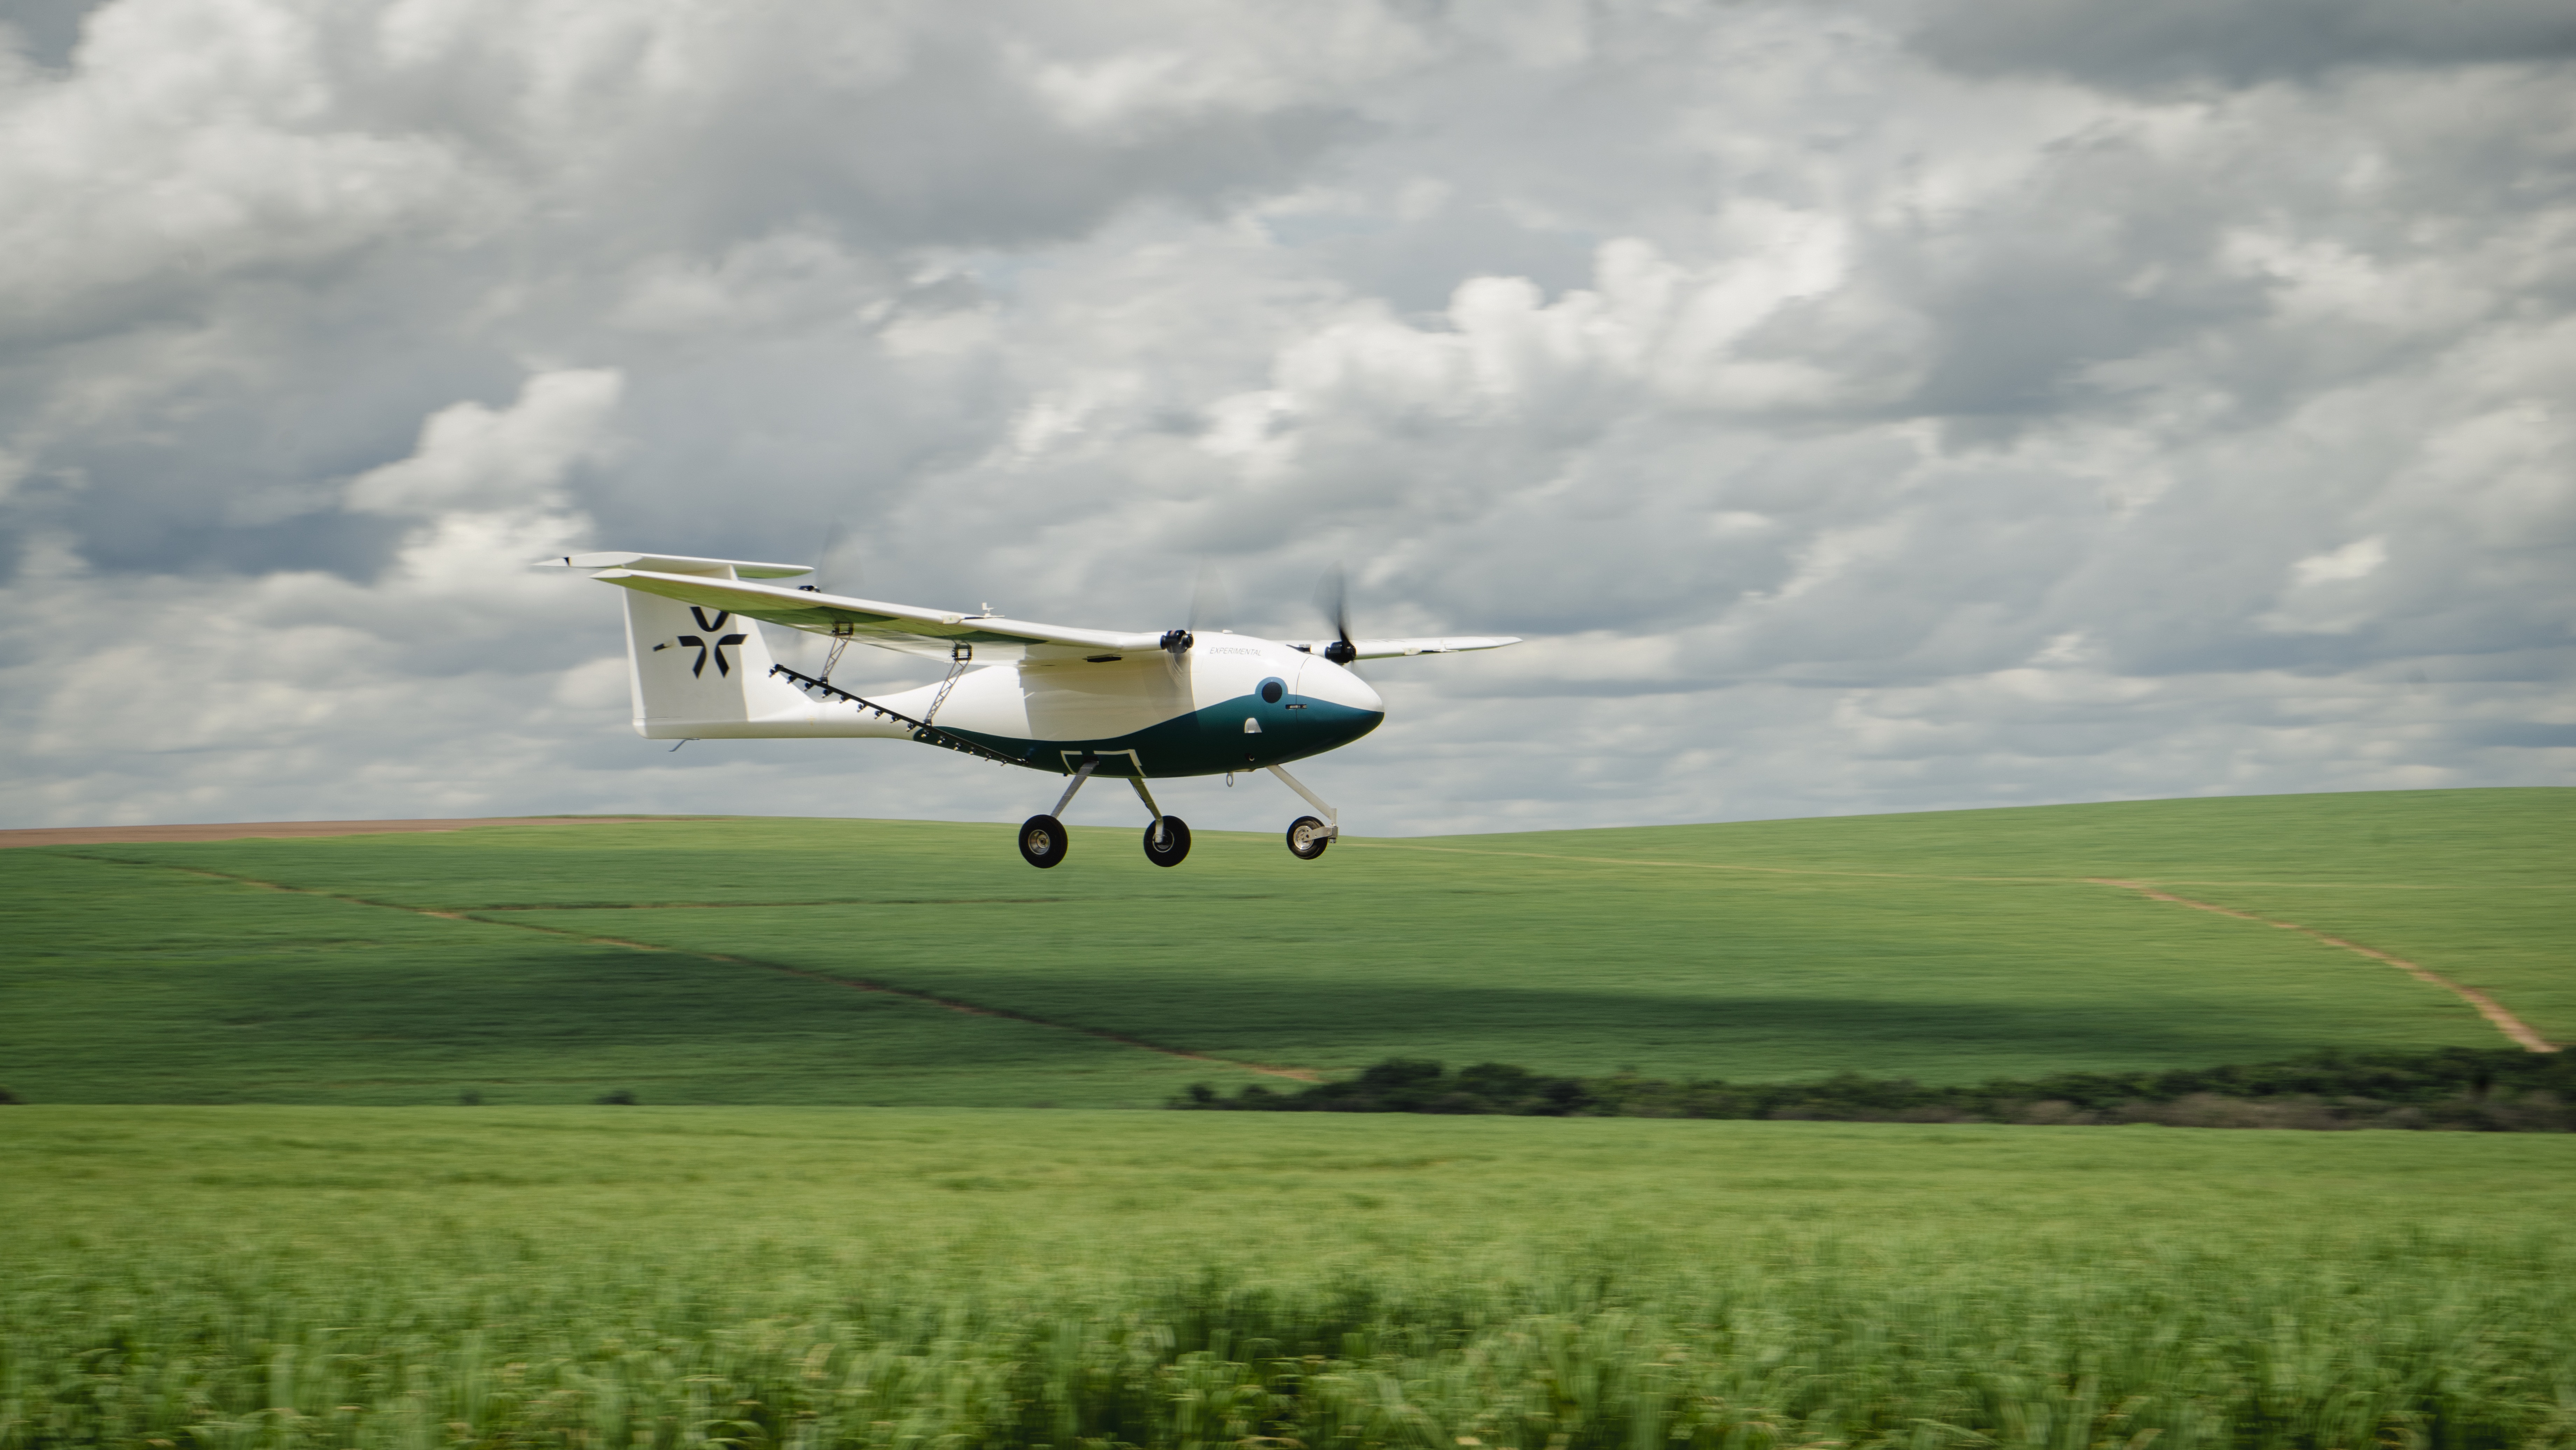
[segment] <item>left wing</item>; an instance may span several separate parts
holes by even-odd
[[[1358,659],[1362,660],[1492,649],[1523,642],[1519,637],[1438,637],[1434,638],[1362,639],[1352,641]],[[1301,651],[1319,654],[1332,639],[1281,641]]]
[[[987,616],[973,616],[738,580],[612,566],[590,577],[626,588],[787,627],[940,659],[956,659],[962,646],[976,662],[1056,663],[1159,650],[1159,634],[1081,630]]]

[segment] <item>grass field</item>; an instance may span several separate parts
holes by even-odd
[[[1515,1062],[1543,1072],[1774,1080],[1853,1070],[1932,1081],[2273,1059],[2319,1048],[2493,1046],[2503,1039],[2456,995],[2309,936],[2151,899],[2105,880],[2164,883],[2169,893],[2333,932],[2483,988],[2553,1041],[2576,1037],[2576,790],[2502,790],[2203,800],[1406,841],[1345,840],[1318,864],[1294,862],[1273,838],[1207,834],[1178,871],[1151,868],[1128,831],[1082,831],[1066,866],[1031,872],[995,826],[765,819],[496,828],[455,833],[0,851],[0,1083],[32,1101],[299,1102],[580,1102],[620,1089],[650,1102],[1143,1106],[1195,1080],[1247,1081],[1246,1063],[1339,1073],[1391,1055]]]
[[[2576,1249],[2558,1227],[2576,1178],[2576,1137],[1076,1111],[1153,1104],[1192,1080],[1251,1081],[1251,1063],[1335,1072],[1395,1054],[1746,1080],[1857,1070],[1946,1081],[2065,1068],[2197,1066],[2333,1047],[2496,1046],[2502,1039],[2456,992],[2317,938],[2322,930],[2477,986],[2551,1038],[2576,1036],[2570,791],[2501,791],[2186,802],[1425,841],[1346,841],[1309,866],[1264,837],[1203,836],[1180,871],[1156,871],[1127,832],[1082,831],[1064,868],[1029,872],[998,828],[875,822],[710,821],[0,852],[0,1081],[34,1102],[0,1114],[0,1450],[1987,1450],[2576,1450]],[[622,1088],[646,1107],[562,1106]]]
[[[29,1107],[0,1111],[0,1448],[511,1447],[1166,1446],[1773,1450],[1830,1446],[2553,1450],[2576,1440],[2576,1251],[2558,1229],[2576,1174],[2570,1138],[1797,1124],[853,1109]]]

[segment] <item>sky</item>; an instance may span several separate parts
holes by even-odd
[[[1375,735],[1299,770],[1361,835],[1600,826],[2198,795],[2576,782],[2576,11],[2560,0],[1917,0],[1913,3],[876,0],[0,0],[0,691],[0,826],[617,811],[1017,820],[1052,804],[1050,780],[896,742],[643,742],[628,726],[617,597],[529,561],[594,548],[820,563],[833,592],[1122,631],[1180,624],[1205,573],[1239,631],[1311,636],[1318,579],[1340,564],[1360,633],[1524,635],[1511,650],[1364,665],[1391,712]],[[1201,827],[1277,830],[1306,807],[1266,780],[1172,782],[1163,804]],[[844,683],[926,683],[917,661],[847,659]],[[1074,823],[1141,823],[1131,798],[1092,791]]]

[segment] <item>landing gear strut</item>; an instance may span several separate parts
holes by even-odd
[[[1290,825],[1286,833],[1287,847],[1301,860],[1316,860],[1339,835],[1337,811],[1278,765],[1265,768],[1325,815],[1326,820],[1303,815]]]

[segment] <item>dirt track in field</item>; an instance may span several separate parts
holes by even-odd
[[[2411,961],[2314,929],[2172,894],[2145,883],[2111,879],[2088,878],[2096,884],[2132,890],[2148,898],[2300,933],[2321,942],[2394,966],[2426,983],[2454,993],[2467,1002],[2509,1039],[2532,1053],[2554,1053],[2561,1050],[2483,992],[2453,980]]]
[[[0,830],[0,848],[219,841],[260,838],[277,839],[383,834],[445,832],[489,827],[531,825],[623,825],[694,819],[687,817],[575,817],[479,818],[439,818],[408,820],[325,821],[107,826]]]

